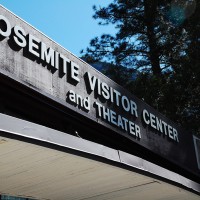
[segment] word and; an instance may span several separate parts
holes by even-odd
[[[88,111],[86,112],[90,111],[90,98],[88,97],[83,98],[81,95],[77,94],[72,90],[70,90],[67,95],[67,100],[69,100],[69,101],[77,106],[78,106],[82,109]]]

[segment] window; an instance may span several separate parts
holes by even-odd
[[[200,139],[194,136],[194,141],[196,156],[199,170],[200,168]]]
[[[0,200],[32,200],[28,198],[26,198],[17,197],[5,195],[1,195],[0,198]]]

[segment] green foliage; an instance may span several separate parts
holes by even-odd
[[[111,4],[106,7],[98,9],[94,7],[95,14],[94,18],[99,21],[100,25],[114,24],[118,32],[114,37],[106,33],[99,38],[97,37],[91,40],[90,46],[83,53],[84,57],[89,59],[93,62],[104,61],[112,63],[109,68],[105,68],[104,73],[122,85],[152,106],[173,120],[195,133],[200,133],[200,83],[199,85],[200,76],[200,1],[190,0],[191,1],[177,0],[165,0],[161,1],[157,0],[144,0],[140,1],[130,0],[114,0]]]

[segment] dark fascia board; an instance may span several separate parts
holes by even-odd
[[[65,149],[64,151],[79,155],[106,163],[114,165],[118,167],[123,168],[143,174],[148,176],[157,178],[178,186],[200,195],[200,184],[193,181],[178,174],[168,170],[136,156],[117,150],[109,148],[103,145],[88,141],[84,139],[80,138],[55,130],[36,124],[16,118],[0,113],[0,134],[5,137],[18,139],[23,141],[23,138],[28,139],[32,143],[36,144],[40,141],[40,145],[46,146],[50,148],[55,148],[55,146]],[[49,144],[51,145],[44,145]]]

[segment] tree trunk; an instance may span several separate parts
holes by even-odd
[[[146,21],[147,35],[149,44],[149,59],[151,63],[152,69],[154,75],[161,75],[160,61],[159,56],[159,51],[158,51],[156,35],[154,30],[155,26],[154,23],[156,18],[157,8],[157,4],[158,4],[157,0],[146,0],[144,1],[145,23]]]

